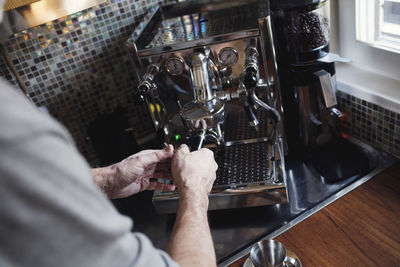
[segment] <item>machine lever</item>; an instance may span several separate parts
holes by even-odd
[[[248,94],[248,95],[247,99],[248,103],[252,109],[255,115],[257,116],[258,114],[258,106],[252,96],[252,94]]]
[[[257,75],[257,71],[252,67],[250,67],[246,69],[244,78],[243,83],[247,89],[254,88],[256,85],[258,81]]]
[[[324,70],[320,70],[314,73],[314,75],[315,75],[319,78],[321,86],[325,107],[330,108],[336,105],[337,105],[337,101],[335,93],[335,87],[333,83],[332,77],[330,73]]]
[[[136,93],[135,92],[135,97],[134,97],[137,104],[144,104],[146,101],[146,97],[148,94],[150,90],[150,85],[149,85],[142,83],[138,86],[138,89]]]
[[[200,133],[195,136],[194,137],[192,141],[191,147],[191,151],[196,151],[202,148],[206,137],[206,130],[201,130]]]
[[[135,100],[138,104],[142,104],[145,103],[146,97],[150,92],[151,88],[157,88],[156,84],[154,83],[155,77],[159,72],[160,70],[160,66],[162,62],[162,57],[158,57],[155,63],[148,66],[148,67],[145,74],[143,75],[142,80],[139,85],[137,89],[137,91],[135,95]]]
[[[250,126],[254,127],[257,132],[259,129],[259,122],[251,106],[248,102],[249,101],[245,101],[244,107],[248,118],[249,124]]]

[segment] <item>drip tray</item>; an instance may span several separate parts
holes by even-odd
[[[244,144],[235,144],[221,148],[216,153],[216,160],[219,166],[217,173],[217,178],[214,184],[212,191],[209,196],[209,210],[227,209],[248,207],[261,206],[287,202],[287,195],[285,181],[275,181],[271,178],[270,173],[268,154],[268,144],[264,142]],[[153,203],[158,213],[176,213],[178,206],[179,196],[177,191],[173,192],[162,192],[156,191],[153,196]]]

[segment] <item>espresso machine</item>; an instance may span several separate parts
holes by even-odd
[[[336,55],[329,53],[330,32],[329,11],[329,0],[271,0],[271,5],[273,24],[276,40],[276,46],[283,104],[285,112],[285,123],[289,150],[289,154],[301,156],[320,148],[338,138],[338,123],[343,114],[337,108],[337,103],[335,93],[335,62],[344,60]]]
[[[192,151],[205,147],[213,150],[218,166],[217,177],[210,195],[209,210],[224,209],[268,205],[287,202],[286,179],[284,159],[285,149],[283,114],[269,7],[269,1],[207,1],[201,0],[154,7],[149,11],[130,37],[127,43],[140,83],[136,90],[136,99],[149,110],[160,145],[172,144],[176,147],[183,143],[188,144]],[[177,211],[179,196],[176,192],[154,192],[153,203],[159,213],[172,213]]]

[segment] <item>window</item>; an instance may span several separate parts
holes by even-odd
[[[400,53],[400,0],[356,0],[356,36],[357,40],[367,43],[375,47],[398,53]]]

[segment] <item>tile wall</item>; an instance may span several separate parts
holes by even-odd
[[[159,2],[155,0],[110,0],[105,3],[35,27],[30,28],[6,37],[2,43],[27,88],[29,96],[37,106],[46,106],[52,116],[66,126],[71,133],[81,153],[92,163],[96,163],[96,155],[91,143],[87,138],[87,126],[100,114],[109,113],[120,107],[125,110],[136,138],[142,137],[152,131],[151,120],[147,112],[143,107],[135,105],[133,101],[133,92],[136,82],[134,67],[126,49],[125,42],[147,10]],[[17,86],[16,80],[0,56],[0,75]]]
[[[101,114],[111,112],[120,107],[125,110],[135,136],[139,139],[152,131],[150,117],[143,107],[135,105],[133,101],[133,89],[137,83],[134,73],[134,68],[125,46],[125,41],[148,9],[158,3],[156,0],[110,0],[105,3],[11,35],[2,42],[6,50],[28,90],[28,95],[37,106],[45,106],[53,116],[69,129],[79,149],[92,165],[96,165],[97,159],[92,144],[87,138],[87,126]],[[350,134],[400,157],[400,115],[338,90],[338,101],[341,109],[348,114],[343,126],[345,131]],[[2,57],[0,57],[0,76],[17,85],[15,78],[9,70]]]
[[[400,158],[400,114],[371,103],[341,91],[337,91],[337,98],[340,110],[346,112],[346,117],[342,124],[344,132],[396,156]]]

